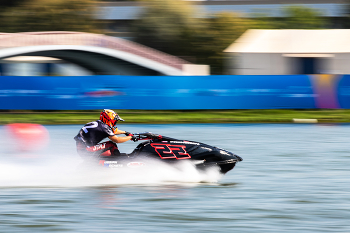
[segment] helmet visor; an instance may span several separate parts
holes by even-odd
[[[117,114],[114,119],[116,122],[119,121],[126,121],[123,119]]]

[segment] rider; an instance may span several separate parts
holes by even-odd
[[[124,121],[119,115],[112,110],[108,109],[104,109],[100,115],[100,119],[92,122],[88,123],[81,128],[79,132],[74,138],[76,141],[77,151],[79,155],[84,156],[97,156],[120,155],[119,149],[115,143],[122,143],[130,140],[137,141],[137,138],[132,134],[128,132],[120,130],[116,127],[116,123],[120,120],[120,121]],[[103,139],[108,137],[111,141],[104,142],[100,143]],[[116,136],[121,134],[125,134],[125,137],[118,137]]]

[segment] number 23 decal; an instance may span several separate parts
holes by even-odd
[[[188,159],[192,157],[186,152],[185,147],[187,146],[183,145],[177,145],[165,144],[155,143],[151,143],[151,145],[162,159],[173,159],[171,158],[180,159]]]

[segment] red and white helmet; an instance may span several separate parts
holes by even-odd
[[[112,110],[108,109],[105,109],[101,112],[100,116],[100,120],[106,124],[113,128],[119,120],[122,121],[124,121],[117,113]]]

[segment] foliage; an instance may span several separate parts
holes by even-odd
[[[255,15],[253,19],[244,18],[234,13],[224,12],[212,15],[208,19],[198,8],[194,7],[190,1],[158,0],[140,0],[145,9],[140,15],[133,26],[135,40],[140,43],[170,54],[181,57],[193,63],[210,65],[212,74],[223,74],[224,55],[223,50],[236,40],[244,31],[250,28],[267,29],[316,29],[326,27],[326,21],[318,11],[302,6],[291,6],[284,9],[285,17],[279,18],[268,17],[268,12]],[[58,31],[72,31],[99,32],[98,26],[93,19],[93,3],[88,0],[14,0],[10,1],[0,0],[0,32]]]
[[[144,10],[136,21],[133,27],[136,41],[159,50],[173,54],[187,56],[192,54],[187,50],[192,50],[191,41],[194,35],[200,30],[201,24],[201,20],[194,17],[196,14],[195,9],[191,7],[190,3],[185,1],[159,0],[150,0],[148,1],[143,1],[144,6]]]
[[[223,74],[224,67],[223,66],[225,57],[224,50],[237,39],[250,27],[251,21],[236,14],[229,12],[222,12],[213,15],[205,21],[205,30],[196,38],[197,40],[195,44],[197,50],[195,50],[198,61],[204,64],[209,64],[211,67],[211,74]]]
[[[0,11],[0,32],[19,32],[42,31],[73,31],[96,32],[98,31],[95,23],[93,19],[93,12],[92,3],[88,0],[36,0],[32,1],[28,0],[26,1],[22,1],[21,4],[11,7],[6,8],[6,10]]]
[[[254,18],[252,28],[257,29],[321,29],[327,27],[327,20],[323,17],[322,13],[314,9],[303,6],[294,5],[292,6],[284,7],[282,11],[283,14],[282,17],[272,17],[266,12],[253,14],[252,17]]]
[[[317,119],[319,123],[350,123],[350,110],[346,109],[314,109],[304,110],[282,109],[269,109],[261,110],[258,109],[254,110],[202,110],[180,111],[171,111],[167,110],[159,111],[133,110],[116,110],[129,124],[141,123],[144,124],[192,123],[292,123],[294,119]],[[49,125],[70,124],[81,124],[98,119],[100,111],[89,111],[52,111],[48,112],[38,111],[0,111],[0,125],[15,123],[33,123]]]
[[[12,7],[17,6],[21,4],[25,1],[27,0],[0,0],[0,9],[5,9],[7,7]]]
[[[283,11],[285,17],[276,18],[268,16],[268,12],[255,14],[253,18],[249,19],[241,17],[235,13],[224,12],[205,17],[187,1],[157,0],[150,0],[145,3],[145,10],[136,21],[134,29],[134,34],[137,42],[171,54],[182,57],[191,62],[199,64],[208,64],[211,68],[211,74],[223,74],[224,55],[223,50],[236,40],[245,30],[249,29],[317,29],[326,27],[326,21],[320,12],[304,6],[293,6],[285,7]]]
[[[281,28],[288,29],[320,29],[324,28],[325,24],[325,21],[321,13],[316,10],[309,8],[301,6],[291,6],[284,9],[285,14],[285,18],[282,22]]]
[[[173,55],[179,56],[191,62],[199,64],[210,64],[212,74],[221,74],[223,63],[223,50],[242,34],[248,28],[245,20],[232,13],[220,13],[209,18],[205,18],[199,10],[192,6],[190,2],[184,1],[160,0],[152,0],[146,2],[144,11],[134,25],[134,34],[137,42],[154,48]]]

